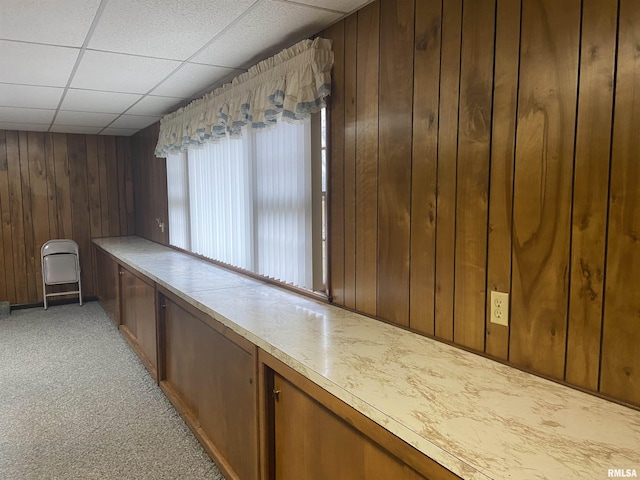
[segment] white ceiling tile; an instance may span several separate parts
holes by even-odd
[[[141,1],[121,0],[110,0],[106,7],[89,43],[89,47],[95,49],[173,59],[186,60],[246,10],[256,0],[145,0]]]
[[[129,115],[122,115],[109,125],[110,128],[135,129],[142,129],[160,120],[161,116],[151,116]]]
[[[69,89],[61,106],[62,110],[80,111],[110,113],[121,113],[143,96],[136,94],[132,94],[98,91]]]
[[[75,88],[102,90],[127,93],[146,93],[162,80],[181,63],[180,62],[142,57],[93,51],[86,51],[72,82],[71,86]]]
[[[113,128],[110,127],[105,129],[100,132],[101,135],[126,136],[130,136],[138,132],[140,130],[138,129]]]
[[[156,95],[177,96],[183,98],[190,98],[204,89],[228,77],[233,74],[240,74],[240,70],[214,66],[188,63],[186,64],[151,92]]]
[[[0,8],[0,36],[5,39],[79,47],[82,45],[97,11],[101,0],[59,0],[53,1],[31,0],[2,0]]]
[[[261,3],[224,33],[202,52],[194,57],[191,61],[205,64],[241,68],[246,68],[288,46],[321,30],[327,25],[339,19],[341,15],[336,13],[295,4],[269,0]]]
[[[127,114],[161,116],[174,111],[188,103],[189,100],[173,97],[152,96],[150,95],[143,98],[126,112]]]
[[[54,123],[54,125],[76,126],[99,127],[105,127],[118,117],[116,114],[81,112],[63,111],[59,111]]]
[[[55,110],[49,109],[36,109],[26,108],[4,107],[0,107],[0,122],[42,124],[50,124],[54,116]]]
[[[57,108],[64,89],[60,87],[50,87],[30,86],[11,84],[0,84],[0,106],[7,106],[48,109],[53,109]]]
[[[30,131],[47,131],[49,127],[49,124],[37,124],[21,123],[1,122],[0,120],[0,130],[7,130]]]
[[[58,47],[30,44],[0,40],[0,58],[4,67],[0,69],[0,82],[33,85],[64,87],[72,70],[80,50],[74,48]],[[7,69],[7,65],[12,66]]]
[[[82,126],[73,126],[57,125],[53,125],[50,130],[51,132],[62,133],[85,134],[98,134],[102,129],[102,127]]]
[[[302,0],[297,0],[295,2],[338,11],[345,13],[349,13],[361,8],[371,2],[373,0]]]

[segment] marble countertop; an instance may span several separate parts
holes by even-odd
[[[552,382],[471,353],[340,308],[310,299],[224,269],[138,237],[120,237],[93,240],[124,264],[140,272],[230,328],[464,479],[609,479],[609,469],[634,470],[640,476],[640,412]]]

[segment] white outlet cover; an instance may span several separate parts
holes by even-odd
[[[492,291],[491,294],[491,323],[505,326],[509,326],[509,294],[507,293]]]

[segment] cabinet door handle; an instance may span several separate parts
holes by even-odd
[[[278,399],[279,401],[279,396],[281,392],[280,390],[273,389],[272,393],[273,395],[273,399],[277,401]]]

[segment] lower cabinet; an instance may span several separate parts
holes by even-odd
[[[256,347],[246,340],[170,293],[160,296],[161,307],[160,322],[161,353],[160,384],[163,390],[172,401],[228,480],[236,478],[250,480],[258,478],[258,425],[256,373]]]
[[[142,277],[136,275],[124,267],[120,267],[120,275],[121,321],[120,330],[129,341],[154,378],[157,378],[157,346],[155,285]]]
[[[115,260],[100,248],[94,247],[97,277],[97,289],[98,299],[108,315],[117,326],[119,323],[119,313],[118,306],[119,302],[118,289],[119,284],[118,279],[118,265]]]
[[[274,388],[277,393],[274,404],[274,479],[281,480],[317,479],[322,480],[331,478],[358,479],[386,479],[424,480],[425,478],[399,460],[279,375],[274,374]]]
[[[338,479],[381,480],[393,479],[414,480],[454,480],[458,477],[334,396],[271,356],[261,351],[260,357],[264,378],[264,394],[263,444],[265,449],[262,476],[271,480],[311,480]]]
[[[394,479],[415,480],[454,480],[458,477],[305,377],[178,296],[132,269],[121,265],[110,255],[97,246],[95,250],[98,278],[98,293],[101,303],[227,479],[256,480]]]

